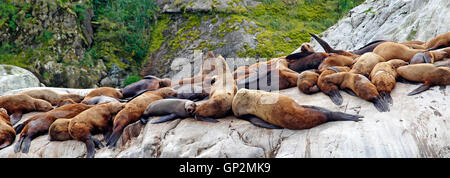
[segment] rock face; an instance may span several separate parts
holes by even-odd
[[[39,87],[40,83],[37,77],[31,73],[31,72],[19,67],[10,65],[0,65],[0,95],[10,90],[14,90],[24,88],[35,87]]]
[[[378,112],[370,102],[342,93],[344,102],[341,106],[334,105],[328,97],[321,93],[310,95],[306,95],[293,88],[282,90],[281,93],[291,97],[303,105],[314,105],[352,114],[357,114],[365,116],[361,122],[329,122],[307,130],[290,130],[286,129],[272,130],[257,127],[246,121],[240,120],[232,116],[221,119],[219,123],[209,123],[197,121],[192,118],[182,120],[178,119],[167,123],[142,125],[139,121],[127,127],[118,143],[116,148],[112,149],[105,148],[97,150],[96,157],[116,157],[120,158],[139,157],[244,157],[256,158],[267,157],[413,157],[450,157],[450,142],[448,138],[450,127],[449,95],[450,87],[434,87],[424,93],[414,96],[406,96],[406,94],[418,86],[399,83],[392,94],[394,103],[390,112],[382,113]],[[61,142],[49,142],[47,134],[33,140],[28,154],[19,153],[15,154],[12,145],[0,151],[0,157],[85,157],[85,144],[74,140]],[[24,121],[37,113],[27,113],[20,122]],[[89,91],[77,90],[70,91],[85,94]],[[95,136],[103,142],[102,134]],[[67,89],[56,89],[60,92]]]
[[[450,1],[446,0],[385,0],[381,1],[373,0],[367,0],[367,1],[351,10],[346,17],[330,28],[322,33],[324,39],[335,49],[349,50],[358,49],[371,41],[380,40],[391,40],[400,42],[414,40],[428,41],[436,36],[450,31],[450,24],[447,17],[450,17]],[[319,44],[314,40],[311,41],[316,51],[323,51]]]

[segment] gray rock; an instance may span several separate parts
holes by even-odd
[[[16,66],[10,65],[6,65],[0,64],[0,95],[2,95],[6,92],[12,90],[31,87],[39,87],[40,85],[39,79],[29,71],[25,69]]]

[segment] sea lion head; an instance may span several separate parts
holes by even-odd
[[[163,87],[165,88],[161,88],[156,91],[156,93],[160,96],[164,98],[166,98],[170,96],[177,96],[178,92],[177,94],[177,91],[172,88],[168,87]]]
[[[165,79],[161,79],[159,83],[160,87],[170,87],[171,85],[171,79],[169,78],[163,78]]]
[[[52,105],[48,102],[44,100],[40,99],[35,99],[38,100],[35,105],[36,110],[41,111],[51,111],[49,110],[53,109]]]
[[[315,51],[310,43],[303,43],[301,46],[301,52],[315,52]]]
[[[421,52],[423,53],[418,53],[413,56],[413,58],[412,58],[410,63],[412,64],[425,63],[431,63],[432,57],[429,52]]]
[[[195,115],[194,114],[197,106],[195,102],[191,101],[187,101],[185,104],[185,111],[191,115]]]
[[[3,108],[0,108],[0,113],[7,114],[7,110]]]

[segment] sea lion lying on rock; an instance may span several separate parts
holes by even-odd
[[[25,113],[35,111],[39,111],[46,112],[52,109],[53,109],[51,103],[41,99],[36,99],[24,94],[16,94],[12,95],[0,96],[0,108],[4,108],[5,109],[10,113],[11,113],[10,118],[12,125],[14,125],[22,118],[22,114]]]

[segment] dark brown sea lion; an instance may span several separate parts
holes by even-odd
[[[302,92],[306,94],[313,94],[319,92],[320,90],[317,85],[318,77],[319,79],[319,74],[315,72],[309,71],[305,71],[301,73],[300,74],[298,77],[297,84],[297,88]]]
[[[364,116],[353,115],[340,112],[334,112],[321,107],[300,105],[291,98],[287,96],[277,93],[272,93],[259,90],[254,90],[240,89],[237,93],[233,100],[233,112],[235,116],[249,121],[253,124],[260,127],[276,129],[281,127],[291,129],[308,129],[326,122],[333,121],[358,121]]]
[[[170,87],[171,85],[171,80],[168,78],[161,79],[157,77],[151,76],[146,76],[141,80],[131,84],[120,90],[124,98],[128,98],[133,97],[138,94],[145,90],[148,91],[152,91],[161,88],[166,87]]]

